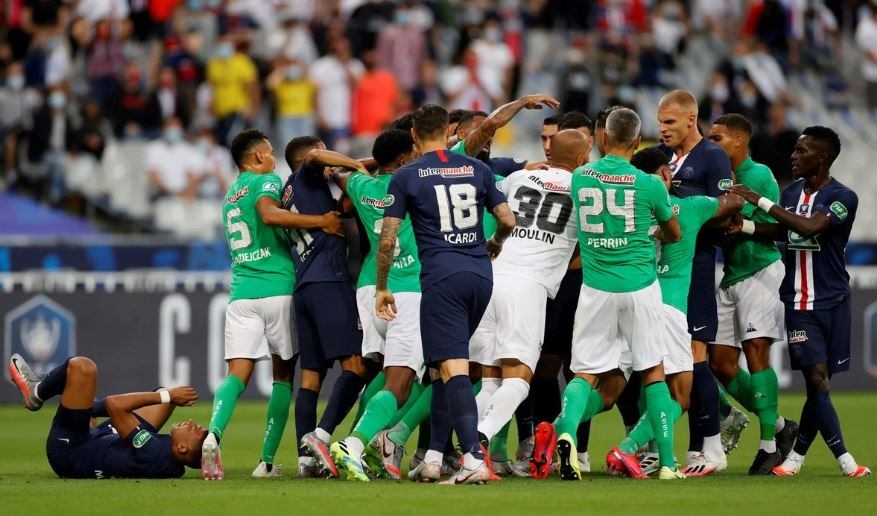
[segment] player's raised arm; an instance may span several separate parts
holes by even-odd
[[[509,123],[517,113],[524,109],[540,109],[544,106],[555,108],[559,107],[560,102],[548,95],[540,94],[534,94],[525,96],[501,106],[495,110],[473,131],[466,136],[465,141],[466,155],[476,156],[488,141],[493,137],[497,130]]]
[[[159,392],[145,392],[116,395],[107,397],[105,403],[106,410],[110,417],[111,422],[121,438],[125,438],[140,425],[140,421],[131,413],[139,408],[161,404],[171,404],[175,406],[191,406],[198,400],[197,392],[192,387],[182,386]]]
[[[323,166],[324,167],[342,167],[347,169],[356,170],[367,173],[367,169],[363,163],[338,152],[317,148],[309,151],[304,157],[303,164],[307,167]]]

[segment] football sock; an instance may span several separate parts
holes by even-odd
[[[460,446],[461,451],[465,454],[470,454],[477,460],[484,460],[477,429],[478,423],[477,409],[470,379],[467,375],[458,375],[448,379],[445,385],[448,409]],[[470,462],[466,467],[472,467]]]
[[[574,378],[567,386],[563,392],[561,405],[562,409],[554,425],[558,436],[568,434],[575,439],[576,431],[580,423],[583,419],[583,415],[588,406],[590,394],[593,390],[589,382],[581,378]]]
[[[631,428],[636,425],[640,417],[640,412],[638,403],[642,389],[640,374],[632,374],[624,389],[616,401],[616,405],[622,418],[625,428]]]
[[[441,464],[443,460],[444,456],[442,451],[428,449],[424,455],[423,462],[428,463],[437,463]]]
[[[387,390],[382,390],[371,398],[362,417],[353,430],[351,436],[360,439],[364,445],[369,443],[375,435],[381,431],[387,424],[397,410],[398,406],[397,400],[394,394]]]
[[[727,418],[730,414],[733,406],[728,396],[728,394],[721,384],[717,382],[720,406],[719,408],[719,412],[721,419]]]
[[[432,383],[432,393],[431,408],[429,416],[430,436],[428,449],[443,453],[452,429],[452,424],[448,409],[448,400],[446,394],[446,385],[439,378]]]
[[[300,387],[297,393],[294,408],[295,421],[297,444],[301,443],[302,438],[307,434],[315,430],[316,426],[317,400],[319,392]]]
[[[66,382],[67,370],[70,360],[69,358],[61,364],[50,371],[35,387],[34,393],[39,400],[46,401],[55,396],[62,394]]]
[[[382,390],[385,384],[386,376],[383,371],[376,375],[374,379],[369,383],[363,391],[359,399],[358,407],[351,428],[351,432],[353,431],[365,412],[367,406],[372,397]]]
[[[663,380],[646,386],[647,412],[654,431],[654,435],[659,451],[661,465],[671,468],[675,468],[675,461],[673,447],[673,441],[674,433],[672,417],[674,402],[671,397],[668,386]]]
[[[475,397],[477,409],[478,422],[482,419],[485,411],[490,404],[494,393],[498,390],[502,383],[502,378],[483,378],[481,381],[481,388]]]
[[[105,417],[110,417],[106,409],[106,398],[94,399],[91,412],[91,416],[96,418]]]
[[[648,412],[643,414],[638,422],[619,446],[622,451],[629,454],[634,454],[643,446],[654,440],[654,429]],[[677,402],[673,401],[671,405],[670,421],[673,426],[681,418],[682,412],[682,408]]]
[[[529,396],[529,384],[528,386],[528,395],[519,405],[515,412],[515,418],[517,429],[518,440],[521,441],[528,439],[533,436],[534,432],[533,413],[533,409],[530,397]]]
[[[816,417],[819,431],[835,458],[837,458],[847,453],[838,417],[828,392],[817,392],[812,394],[808,394],[808,398],[813,400],[811,409]]]
[[[776,422],[778,414],[778,393],[779,389],[777,376],[773,368],[767,368],[767,369],[751,374],[752,406],[759,419],[761,436],[761,441],[774,441],[774,437],[776,432]]]
[[[289,382],[281,381],[274,381],[271,394],[269,399],[264,439],[261,460],[269,464],[273,464],[275,455],[281,441],[289,416],[289,409],[291,401],[291,386]]]
[[[338,424],[342,422],[353,406],[363,385],[363,379],[352,371],[344,370],[341,374],[335,384],[331,395],[325,410],[322,415],[318,427],[325,430],[331,435],[334,431]]]
[[[209,432],[214,434],[220,440],[222,435],[234,412],[238,397],[244,392],[246,386],[241,379],[229,374],[217,388],[215,392],[212,410],[212,414],[209,426]]]
[[[405,446],[413,430],[426,421],[430,415],[433,393],[433,386],[430,384],[424,388],[421,385],[422,391],[410,406],[401,419],[388,433],[388,438],[397,445]],[[429,439],[428,440],[429,426],[430,425],[426,424],[421,427],[421,433],[426,439],[422,446],[418,443],[418,448],[424,448],[428,447]],[[414,387],[412,387],[412,394],[406,404],[407,406],[414,396]]]
[[[753,390],[752,377],[747,370],[741,367],[737,369],[737,374],[728,384],[726,388],[727,393],[731,395],[736,400],[749,412],[755,412],[756,410],[753,405]]]
[[[490,440],[490,448],[489,452],[491,456],[492,460],[503,462],[509,459],[507,442],[508,434],[511,422],[507,422]]]
[[[853,457],[850,453],[846,452],[836,458],[838,463],[843,473],[849,475],[855,472],[858,467],[858,465]]]
[[[583,452],[588,450],[591,427],[591,420],[589,419],[581,422],[578,426],[576,430],[577,450]]]
[[[531,385],[531,397],[533,401],[533,411],[534,425],[543,422],[551,422],[555,420],[560,413],[561,405],[561,393],[558,378],[549,379],[549,380],[534,378]]]
[[[718,414],[719,407],[717,382],[705,361],[694,364],[693,383],[691,397],[691,408],[689,416],[690,428],[691,433],[689,450],[702,450],[704,438],[718,435],[720,431],[720,424]],[[695,425],[691,424],[694,419]]]
[[[516,409],[526,398],[529,392],[529,383],[520,378],[506,378],[501,381],[501,385],[492,396],[489,405],[485,410],[477,429],[491,439],[498,433],[501,428],[510,422]]]
[[[713,458],[718,458],[724,456],[724,450],[721,443],[721,437],[719,433],[714,435],[704,437],[703,452],[707,455]]]
[[[806,455],[810,446],[815,438],[818,431],[818,419],[813,407],[814,403],[808,394],[803,406],[798,430],[793,448],[796,453],[802,456]]]

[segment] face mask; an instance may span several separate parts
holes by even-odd
[[[21,90],[24,86],[25,82],[23,75],[15,75],[7,77],[7,85],[13,90],[17,91]]]
[[[48,99],[48,104],[50,108],[55,109],[59,109],[63,108],[66,103],[66,95],[60,91],[56,91],[51,93]]]
[[[192,11],[196,11],[202,9],[203,5],[203,0],[189,0],[188,3],[188,9]]]
[[[221,59],[227,59],[231,57],[234,51],[233,46],[229,43],[221,43],[217,46],[216,53],[217,57]]]
[[[396,10],[394,17],[395,23],[399,25],[407,25],[409,21],[409,13],[404,10]]]
[[[286,76],[288,80],[292,81],[296,81],[300,79],[303,74],[303,68],[299,65],[294,65],[288,67],[286,71]]]
[[[502,38],[502,31],[498,28],[494,27],[490,27],[484,31],[484,36],[486,40],[491,42],[496,43],[500,42]]]
[[[199,138],[196,143],[197,148],[202,154],[206,154],[210,150],[212,142],[206,138]]]
[[[61,46],[62,42],[61,37],[54,37],[47,40],[46,44],[46,48],[47,52],[53,52]]]
[[[740,98],[741,104],[747,108],[753,108],[757,102],[757,98],[754,94],[748,93],[741,93]]]
[[[183,137],[182,130],[178,128],[169,128],[164,131],[164,138],[170,143],[177,143],[181,141]]]
[[[728,99],[729,95],[729,90],[727,84],[723,83],[717,83],[712,86],[710,94],[713,100],[720,103],[724,103]]]

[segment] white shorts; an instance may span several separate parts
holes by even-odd
[[[780,300],[778,291],[785,275],[785,268],[782,262],[778,260],[749,278],[726,288],[720,288],[717,292],[718,326],[716,337],[713,344],[730,346],[741,348],[743,341],[758,338],[769,338],[775,341],[783,340],[785,331],[784,314],[784,305]]]
[[[284,360],[290,360],[298,351],[298,343],[294,326],[294,314],[292,308],[292,295],[252,299],[242,299],[231,302],[227,307],[225,317],[225,360],[241,358],[257,360],[268,359],[272,355],[277,355]]]
[[[362,356],[379,360],[378,355],[383,355],[383,367],[396,366],[407,367],[413,370],[419,375],[423,372],[423,353],[420,329],[420,309],[421,293],[413,292],[405,292],[393,293],[398,313],[393,321],[385,321],[377,316],[375,308],[375,285],[359,287],[356,292],[357,306],[363,332]]]
[[[625,352],[630,351],[630,365],[634,371],[642,371],[655,366],[662,362],[666,353],[664,333],[664,314],[659,283],[655,281],[652,285],[635,292],[619,293],[606,292],[582,285],[574,321],[571,364],[570,369],[575,373],[598,374],[627,366]]]
[[[666,375],[693,371],[693,357],[691,343],[691,336],[688,331],[687,315],[674,307],[664,303],[663,307],[665,316],[665,345],[667,353],[664,359],[664,367]]]
[[[540,355],[545,326],[547,291],[543,285],[523,279],[504,276],[495,276],[492,297],[476,331],[470,339],[469,353],[471,362],[491,366],[500,366],[500,359],[516,359],[534,371]]]

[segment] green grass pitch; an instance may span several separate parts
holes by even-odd
[[[204,483],[193,469],[182,479],[164,481],[146,480],[59,480],[46,463],[44,452],[45,438],[55,408],[50,405],[35,414],[16,406],[0,406],[0,497],[4,514],[210,514],[320,514],[324,515],[451,514],[671,514],[874,514],[877,506],[877,478],[849,479],[843,477],[821,438],[816,438],[801,476],[790,479],[751,477],[745,475],[757,445],[757,419],[745,432],[740,447],[729,456],[730,469],[718,477],[662,483],[656,480],[638,481],[604,476],[603,455],[623,434],[617,411],[597,417],[592,432],[592,464],[595,471],[578,484],[552,480],[508,479],[485,486],[439,486],[381,480],[363,484],[334,480],[300,480],[295,478],[294,429],[290,421],[277,459],[288,475],[285,479],[256,481],[249,478],[260,453],[266,403],[241,402],[222,442],[226,481]],[[832,397],[843,424],[846,443],[860,463],[877,467],[877,394],[837,394]],[[193,409],[179,409],[172,421],[190,416],[205,424],[209,414],[209,400],[203,400]],[[783,395],[780,400],[784,413],[797,420],[804,399],[799,395]],[[687,441],[686,420],[677,426],[677,455],[683,457]],[[349,420],[336,431],[336,439],[349,429]]]

